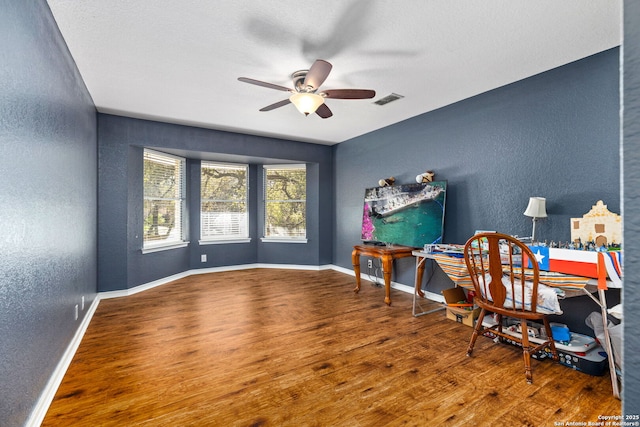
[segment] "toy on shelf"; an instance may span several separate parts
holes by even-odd
[[[582,246],[593,246],[589,249],[595,250],[602,247],[606,248],[620,246],[622,241],[622,221],[620,215],[610,212],[601,199],[581,218],[571,218],[571,241],[578,249]]]

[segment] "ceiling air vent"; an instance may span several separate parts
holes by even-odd
[[[399,99],[404,98],[404,96],[394,93],[391,94],[376,101],[373,103],[382,106]]]

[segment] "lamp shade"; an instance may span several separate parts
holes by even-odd
[[[530,217],[535,218],[543,218],[547,217],[546,208],[546,199],[542,197],[530,197],[528,205],[523,215]]]
[[[306,116],[316,111],[318,107],[324,103],[324,99],[322,96],[312,93],[295,93],[290,96],[289,100],[295,105],[298,110]]]

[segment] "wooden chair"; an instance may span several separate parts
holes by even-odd
[[[517,342],[522,346],[527,382],[532,384],[531,355],[545,348],[550,349],[554,360],[558,362],[558,357],[549,323],[545,314],[538,311],[538,292],[539,268],[531,251],[525,244],[510,236],[498,233],[481,233],[475,235],[465,243],[464,258],[475,289],[475,303],[482,309],[472,334],[467,351],[467,356],[471,356],[478,335],[489,329],[500,340],[505,338]],[[528,321],[543,323],[546,336],[541,344],[531,343],[528,334]],[[503,331],[503,316],[520,320],[521,339]],[[496,325],[483,327],[483,318],[489,311],[496,314]],[[526,280],[524,276],[525,272],[521,265],[522,254],[534,261],[531,270],[528,269]]]

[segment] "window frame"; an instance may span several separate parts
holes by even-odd
[[[307,220],[308,216],[307,211],[308,205],[307,198],[308,188],[307,190],[308,172],[307,164],[303,163],[297,163],[295,164],[275,164],[263,165],[263,192],[262,197],[264,208],[262,221],[263,225],[263,236],[261,239],[262,242],[279,243],[307,243],[307,231],[308,233]],[[274,202],[280,203],[284,202],[299,203],[304,203],[305,219],[304,236],[267,236],[268,227],[267,224],[269,203]],[[267,175],[269,170],[283,170],[286,169],[300,169],[304,170],[305,180],[305,188],[304,199],[286,200],[276,200],[270,201],[267,197],[267,187],[269,183]]]
[[[187,214],[186,205],[187,199],[186,184],[187,180],[186,171],[186,158],[180,157],[151,149],[143,148],[143,163],[142,218],[142,253],[144,254],[177,248],[186,247],[189,243],[187,236]],[[177,218],[180,224],[179,237],[168,240],[147,240],[145,234],[144,226],[145,220],[145,204],[147,200],[173,200],[178,202],[179,219]],[[180,181],[178,184],[179,192],[177,197],[172,197],[162,198],[154,196],[147,196],[144,180],[145,170],[145,162],[148,156],[156,157],[160,161],[175,161],[178,168],[178,176]]]
[[[200,167],[200,203],[199,207],[200,223],[200,237],[199,244],[203,245],[214,244],[235,243],[250,242],[250,222],[249,189],[249,177],[250,169],[248,164],[229,163],[213,161],[208,161],[202,160]],[[203,202],[208,201],[230,202],[239,200],[227,199],[221,200],[206,198],[203,197],[203,167],[215,167],[233,169],[239,169],[243,168],[245,171],[245,187],[244,198],[245,210],[244,212],[245,220],[244,228],[247,232],[243,235],[224,234],[219,237],[203,237]]]

